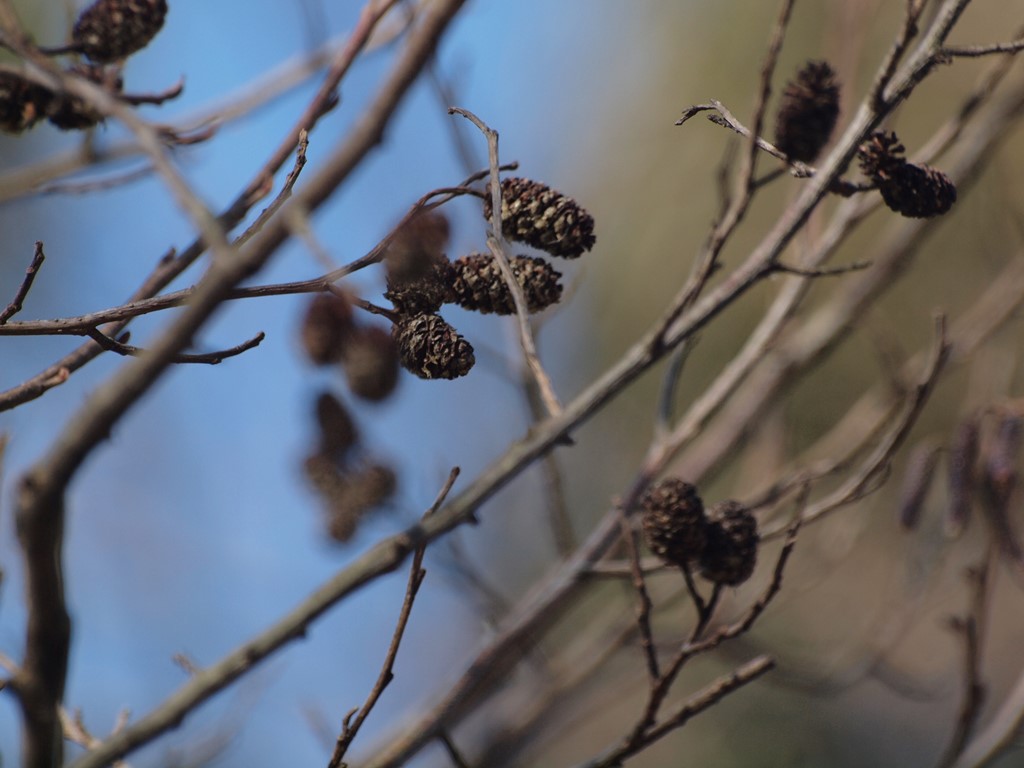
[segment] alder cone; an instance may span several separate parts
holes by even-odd
[[[502,234],[509,240],[520,241],[556,256],[567,258],[576,258],[593,247],[596,239],[593,233],[594,220],[575,200],[541,183],[518,177],[509,177],[501,182],[502,202]],[[491,218],[491,199],[489,193],[484,199],[484,214],[487,219]]]
[[[341,361],[349,389],[355,395],[365,400],[376,402],[385,399],[394,391],[398,379],[399,359],[397,347],[391,334],[387,329],[377,326],[360,328],[346,338],[341,349]]]
[[[45,116],[54,97],[53,93],[47,89],[34,83],[21,75],[9,72],[0,72],[0,130],[10,133],[20,133],[32,127]]]
[[[795,79],[787,85],[783,93],[775,130],[776,146],[791,159],[809,163],[815,159],[830,139],[838,118],[840,92],[833,69],[825,61],[813,61],[807,63],[798,73]]]
[[[104,120],[104,116],[87,102],[77,97],[66,94],[55,94],[51,106],[48,111],[48,121],[62,130],[82,130],[96,126]],[[113,70],[99,65],[84,63],[72,66],[68,71],[83,77],[116,93],[120,93],[123,88],[123,79],[118,76],[112,77],[107,74]]]
[[[879,190],[886,205],[892,210],[906,217],[917,218],[929,218],[947,213],[958,198],[955,185],[947,175],[934,168],[907,163],[895,170],[890,180],[879,184]]]
[[[735,501],[723,501],[713,506],[708,514],[707,540],[700,557],[700,571],[705,578],[717,584],[736,586],[749,579],[755,569],[759,539],[756,520],[746,507]]]
[[[354,421],[342,402],[332,392],[324,391],[317,397],[315,405],[316,419],[320,434],[320,453],[332,457],[341,457],[359,441],[358,430]]]
[[[475,363],[474,351],[470,343],[442,318],[435,314],[421,314],[399,320],[392,330],[397,343],[402,366],[422,379],[454,379],[466,375]]]
[[[316,294],[309,302],[302,323],[300,334],[302,346],[309,360],[316,365],[326,365],[337,361],[341,358],[344,346],[354,332],[353,316],[351,304],[345,297],[336,294],[324,292]]]
[[[515,305],[511,293],[498,265],[493,257],[487,254],[472,254],[453,261],[454,278],[451,287],[454,301],[464,308],[482,313],[511,314],[515,312]],[[508,262],[523,292],[529,312],[538,312],[559,301],[563,289],[559,281],[561,274],[541,257],[517,256]]]
[[[81,13],[72,31],[72,39],[77,49],[92,61],[100,63],[109,63],[121,60],[145,47],[162,28],[168,10],[166,0],[98,0]]]
[[[700,556],[706,544],[707,524],[702,501],[693,485],[676,478],[668,478],[650,486],[641,497],[640,504],[642,511],[641,523],[645,540],[651,552],[670,564],[683,565]]]
[[[397,312],[408,315],[413,315],[437,312],[444,304],[452,301],[452,285],[455,270],[445,254],[437,254],[430,257],[427,263],[418,274],[387,274],[387,291],[383,294],[394,306]]]
[[[876,132],[858,150],[858,159],[863,171],[878,187],[884,202],[890,209],[906,217],[917,218],[928,218],[947,213],[958,198],[955,185],[947,175],[933,168],[909,163],[903,157],[904,147],[893,133]]]

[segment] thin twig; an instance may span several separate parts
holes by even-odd
[[[1000,543],[990,534],[985,557],[979,565],[968,569],[966,576],[970,589],[970,598],[967,615],[962,617],[950,617],[949,628],[958,635],[963,643],[963,681],[964,689],[956,724],[947,747],[937,766],[941,768],[952,766],[963,753],[968,742],[975,729],[985,701],[987,689],[981,675],[983,631],[990,617],[989,610],[990,588],[995,566],[999,561]]]
[[[941,50],[946,56],[953,57],[979,57],[994,54],[1010,53],[1015,54],[1024,49],[1024,40],[1015,40],[1005,43],[961,47],[951,46],[946,46]]]
[[[427,571],[421,567],[427,546],[425,540],[416,546],[413,555],[405,594],[399,617],[379,675],[365,702],[352,719],[353,713],[349,713],[344,719],[341,733],[338,737],[330,760],[328,764],[329,768],[339,768],[349,747],[367,718],[394,677],[393,670],[400,646],[414,603]],[[453,468],[431,507],[422,515],[424,520],[434,514],[447,497],[459,474],[459,467]]]
[[[206,353],[194,354],[180,353],[174,356],[171,361],[176,364],[201,364],[216,365],[228,358],[236,356],[256,347],[265,339],[265,333],[262,332],[236,346],[223,350]],[[123,356],[139,357],[147,353],[145,349],[128,345],[107,336],[97,329],[93,329],[86,334],[107,350]]]
[[[36,241],[34,255],[22,281],[13,299],[0,314],[0,326],[6,324],[11,317],[21,311],[24,301],[32,287],[37,273],[45,258],[42,241]]]
[[[535,379],[542,398],[550,416],[561,413],[562,407],[549,377],[540,362],[529,321],[529,310],[523,290],[511,269],[502,232],[501,186],[499,173],[498,134],[473,113],[459,107],[449,107],[449,114],[458,114],[473,123],[487,139],[490,168],[490,192],[492,208],[491,222],[491,233],[487,239],[487,244],[501,272],[515,304],[521,346],[525,360]]]
[[[637,540],[637,532],[621,504],[618,504],[622,540],[625,544],[632,577],[632,585],[636,593],[637,601],[635,609],[637,626],[640,638],[640,646],[644,656],[650,682],[653,687],[660,677],[659,663],[650,620],[653,604],[646,586],[643,570],[641,566],[639,548]]]
[[[675,712],[658,725],[645,733],[642,739],[635,743],[617,748],[594,760],[584,764],[579,768],[614,768],[622,765],[623,760],[643,750],[651,744],[684,725],[695,716],[705,711],[728,695],[760,677],[775,667],[775,660],[768,656],[760,656],[741,666],[728,675],[719,678],[691,697]]]

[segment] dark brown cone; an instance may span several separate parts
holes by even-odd
[[[318,453],[307,457],[303,466],[308,481],[322,499],[327,515],[327,529],[330,536],[341,543],[347,542],[354,534],[362,517],[370,510],[381,505],[394,495],[397,483],[393,470],[382,464],[369,463],[350,470],[344,470],[330,457]]]
[[[492,256],[485,254],[473,254],[458,259],[453,263],[454,275],[452,290],[454,301],[466,309],[486,313],[511,314],[515,312],[514,301],[499,267]],[[539,257],[517,256],[510,260],[510,267],[523,291],[530,313],[539,311],[559,301],[563,289],[558,279],[562,276],[546,261]]]
[[[325,391],[318,396],[316,402],[316,417],[320,435],[320,453],[340,460],[344,455],[359,439],[358,430],[348,411],[339,399],[329,392]]]
[[[72,40],[78,50],[95,63],[108,63],[118,61],[145,47],[162,28],[167,12],[166,0],[98,0],[81,13],[72,31]]]
[[[104,116],[83,99],[65,94],[56,94],[48,112],[48,120],[61,130],[82,130],[96,126],[104,120]],[[105,87],[113,93],[120,93],[123,87],[123,79],[112,74],[102,66],[90,64],[77,64],[68,70],[86,78],[97,84]]]
[[[759,537],[756,520],[747,508],[737,501],[722,501],[713,506],[708,514],[707,542],[700,558],[700,571],[705,578],[714,583],[731,586],[739,585],[749,579],[756,565]]]
[[[783,93],[775,128],[776,146],[791,159],[809,163],[815,159],[830,139],[838,118],[840,92],[833,69],[824,61],[807,63],[798,73],[795,80],[788,83]]]
[[[703,504],[694,486],[677,478],[667,478],[648,487],[639,502],[642,512],[641,523],[645,540],[652,553],[669,563],[681,566],[699,557],[704,548],[706,540],[706,522]]]
[[[0,72],[0,130],[10,133],[20,133],[34,126],[47,112],[54,97],[51,91],[15,73]]]
[[[412,315],[437,312],[445,304],[452,300],[452,283],[454,274],[452,265],[444,254],[438,254],[432,258],[428,267],[415,277],[388,274],[387,280],[388,290],[383,294],[394,306],[397,312],[407,315]]]
[[[438,257],[442,256],[444,248],[448,241],[450,226],[447,218],[442,214],[435,211],[420,213],[412,218],[396,232],[385,250],[383,260],[389,280],[400,282],[414,281],[429,274],[432,270]]]
[[[473,348],[461,335],[440,316],[433,314],[422,314],[400,320],[393,328],[393,333],[398,345],[402,366],[417,376],[426,379],[453,379],[466,375],[475,363]]]
[[[341,543],[346,543],[355,533],[359,524],[366,514],[392,497],[397,485],[395,474],[389,467],[379,464],[369,464],[350,471],[339,473],[340,484],[336,498],[327,507],[327,528],[329,536]]]
[[[522,178],[514,177],[504,179],[501,184],[502,198],[502,234],[509,240],[520,241],[556,256],[574,259],[592,248],[595,242],[593,218],[571,198],[560,193],[543,184]],[[488,193],[485,197],[484,208],[485,218],[491,219],[491,201]]]
[[[943,173],[927,166],[919,166],[907,163],[894,171],[891,181],[879,184],[879,190],[886,205],[892,210],[906,217],[917,218],[929,218],[947,213],[957,199],[957,190],[951,179]]]
[[[354,331],[351,306],[348,300],[332,293],[319,293],[313,297],[308,305],[301,327],[301,340],[304,351],[314,365],[326,365],[338,361],[341,357],[344,345]]]
[[[858,149],[858,157],[862,170],[878,187],[884,202],[892,210],[906,217],[919,218],[929,218],[948,212],[957,199],[956,187],[950,178],[934,168],[908,163],[903,157],[904,148],[894,133],[877,132]]]
[[[350,392],[363,399],[375,402],[385,399],[394,391],[398,378],[399,358],[396,344],[388,330],[377,325],[359,329],[348,337],[342,347],[341,360]]]

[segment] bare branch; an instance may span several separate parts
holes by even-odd
[[[172,358],[171,362],[177,364],[200,364],[217,365],[225,359],[239,355],[258,346],[265,338],[265,334],[261,331],[257,335],[242,343],[228,349],[208,353],[194,354],[179,353]],[[106,350],[111,351],[123,356],[138,357],[147,354],[146,350],[125,344],[120,341],[110,338],[97,329],[92,329],[86,334]]]
[[[414,551],[405,595],[397,624],[378,678],[362,707],[358,710],[353,721],[351,717],[352,713],[345,717],[342,729],[329,762],[329,768],[337,768],[342,765],[342,760],[362,725],[393,678],[393,668],[415,599],[426,575],[426,570],[421,567],[426,549],[426,542],[420,542]],[[459,468],[453,468],[433,504],[423,515],[423,520],[435,513],[447,497],[459,474]]]
[[[5,309],[0,314],[0,326],[5,325],[11,317],[21,311],[24,300],[30,291],[38,271],[45,259],[43,244],[40,240],[35,245],[34,255],[23,280],[18,289],[15,296]]]

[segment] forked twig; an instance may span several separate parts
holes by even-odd
[[[426,570],[421,567],[426,549],[426,542],[422,542],[414,550],[407,586],[399,617],[380,672],[374,685],[362,707],[346,715],[328,766],[332,768],[338,768],[343,765],[342,760],[366,719],[393,678],[393,668],[415,600],[426,574]],[[447,497],[460,472],[459,468],[455,466],[450,472],[447,479],[430,508],[423,515],[423,520],[434,514]]]

